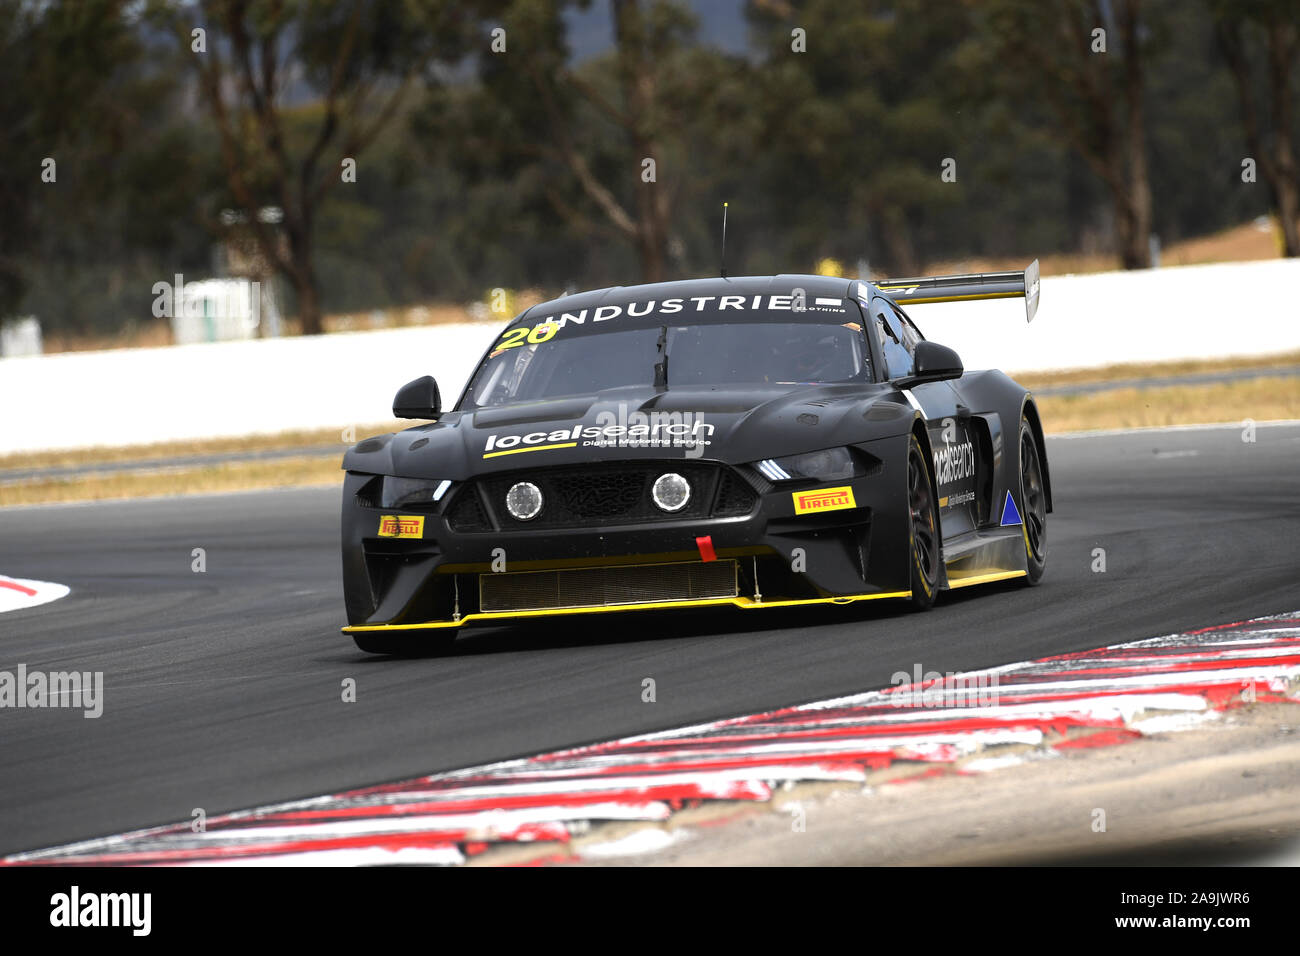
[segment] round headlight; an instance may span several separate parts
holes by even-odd
[[[652,487],[652,497],[655,504],[661,509],[667,512],[678,512],[689,502],[691,491],[689,483],[684,477],[676,473],[666,473],[657,478]]]
[[[514,484],[508,491],[506,495],[506,507],[511,516],[520,521],[527,521],[533,519],[541,511],[543,503],[543,497],[540,489],[535,485],[527,481]]]

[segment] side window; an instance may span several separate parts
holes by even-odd
[[[861,334],[861,338],[856,341],[855,351],[860,353],[860,363],[861,371],[857,377],[868,382],[874,381],[874,369],[873,354],[867,337],[872,334],[870,321],[865,320],[861,322],[850,321],[843,323],[844,327]],[[870,313],[859,301],[857,311],[850,310],[848,316],[860,318]]]
[[[881,346],[886,366],[885,373],[889,380],[913,374],[913,353],[919,334],[882,298],[873,299],[871,311],[876,334]]]
[[[894,311],[901,320],[903,344],[909,353],[915,354],[916,345],[925,338],[910,319],[900,310],[895,307]]]

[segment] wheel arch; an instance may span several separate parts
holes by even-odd
[[[918,414],[913,420],[911,432],[917,439],[920,446],[932,492],[938,487],[935,477],[933,451],[924,419]],[[935,518],[938,529],[938,537],[940,549],[940,571],[942,576],[944,567],[942,556],[944,538],[942,524],[942,517],[940,509],[935,506]],[[946,574],[942,577],[946,585]]]
[[[1042,470],[1044,487],[1046,495],[1046,509],[1049,514],[1053,512],[1053,497],[1049,463],[1046,455],[1045,440],[1040,417],[1036,404],[1031,396],[1026,393],[1022,408],[1022,414],[1029,424],[1038,448],[1040,463]]]

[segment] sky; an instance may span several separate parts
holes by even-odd
[[[684,4],[694,12],[698,22],[697,40],[704,45],[719,48],[730,53],[742,54],[748,50],[748,25],[744,16],[744,0],[694,0]],[[569,41],[574,60],[580,62],[608,50],[614,40],[609,0],[593,0],[585,10],[572,9],[567,12],[566,19],[569,29]]]

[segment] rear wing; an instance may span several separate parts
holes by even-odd
[[[1035,260],[1022,272],[1007,272],[883,280],[876,284],[879,290],[902,304],[922,304],[1011,297],[1024,297],[1027,321],[1032,321],[1037,311],[1040,291],[1039,262]]]

